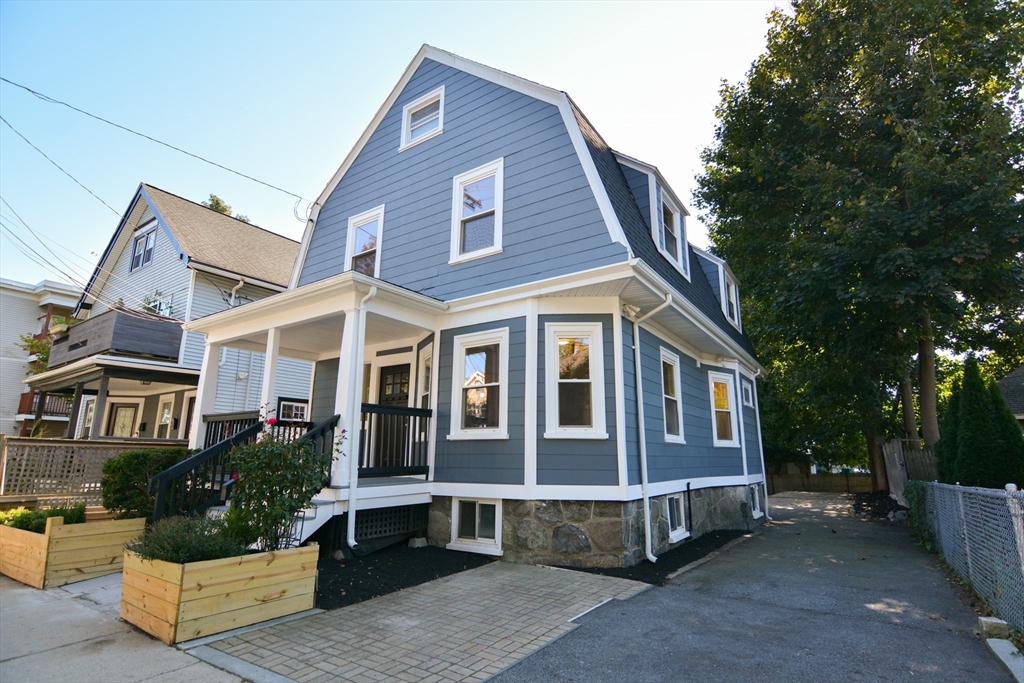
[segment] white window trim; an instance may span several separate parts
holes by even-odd
[[[133,237],[131,245],[131,252],[129,266],[129,272],[135,272],[152,263],[155,258],[156,246],[156,230],[157,226],[155,222],[151,222],[136,231]],[[149,260],[145,260],[145,244],[151,234],[153,235],[154,244]],[[135,260],[136,250],[141,239],[143,243],[143,256],[140,264],[136,267]]]
[[[544,439],[581,439],[604,440],[609,438],[606,427],[605,387],[603,332],[601,323],[571,323],[551,322],[545,324],[545,430]],[[592,397],[592,409],[593,427],[558,427],[558,370],[559,364],[557,340],[559,336],[590,336],[590,366]]]
[[[666,511],[670,526],[670,530],[669,543],[676,543],[690,537],[691,535],[688,526],[686,515],[686,509],[683,500],[683,493],[666,496],[666,504],[667,508],[671,505],[671,499],[679,499],[680,503],[680,516],[681,524],[679,528],[675,530],[671,530],[671,514],[668,508]]]
[[[157,404],[157,411],[154,422],[153,438],[160,438],[171,439],[175,438],[172,433],[174,421],[175,397],[174,393],[160,395]],[[170,402],[171,406],[169,416],[169,420],[167,424],[167,434],[163,437],[158,436],[159,428],[161,424],[160,419],[161,418],[160,409],[165,402]]]
[[[753,396],[753,391],[751,383],[745,380],[741,380],[741,385],[743,405],[746,407],[754,407]]]
[[[686,229],[685,215],[678,203],[670,197],[663,187],[659,186],[656,195],[659,201],[659,205],[654,207],[653,216],[654,236],[656,246],[669,263],[673,265],[685,279],[690,280],[689,250]],[[678,260],[664,249],[662,243],[661,226],[662,218],[661,203],[666,204],[676,218],[677,237],[679,249],[679,255]]]
[[[443,132],[445,107],[444,98],[445,89],[443,85],[441,87],[403,106],[401,138],[399,153],[437,136]],[[436,101],[440,102],[438,122],[438,128],[435,130],[420,137],[415,140],[411,140],[411,115],[416,111]]]
[[[420,350],[418,360],[415,405],[416,408],[422,408],[422,399],[425,394],[428,399],[428,403],[427,408],[432,408],[434,395],[431,386],[428,386],[425,375],[425,370],[428,364],[431,366],[431,384],[436,370],[433,366],[433,342],[425,346]]]
[[[450,431],[447,440],[508,440],[509,348],[509,328],[505,327],[482,332],[455,336],[453,342],[452,386]],[[462,429],[464,372],[466,348],[499,343],[499,426],[495,429]]]
[[[711,412],[711,423],[713,442],[714,447],[739,447],[739,441],[737,419],[738,410],[736,401],[734,377],[729,374],[708,371],[709,389],[709,404]],[[717,433],[716,411],[714,401],[714,385],[716,381],[726,383],[729,400],[733,440],[719,440]]]
[[[446,545],[447,549],[497,556],[502,556],[502,500],[495,499],[457,498],[452,497],[452,524],[450,532],[451,541]],[[495,508],[495,539],[473,540],[462,539],[458,537],[459,519],[459,505],[460,501],[471,501],[477,504],[493,504]]]
[[[374,277],[379,279],[382,250],[382,239],[385,205],[383,204],[374,208],[351,217],[348,220],[346,255],[345,267],[346,271],[353,269],[353,259],[359,255],[354,253],[356,228],[371,222],[377,219],[377,238],[375,250]]]
[[[279,421],[287,423],[290,422],[309,422],[309,402],[302,400],[281,399],[279,396],[278,401],[277,415],[276,416]],[[282,417],[283,409],[286,404],[294,406],[302,406],[304,410],[302,420],[297,420],[285,419]]]
[[[661,372],[661,385],[663,416],[663,429],[665,441],[669,443],[685,444],[685,432],[683,420],[681,380],[678,356],[661,346],[660,355],[661,363],[669,363],[673,368],[675,385],[677,394],[674,398],[676,402],[679,428],[679,435],[673,435],[667,432],[668,420],[665,405],[664,377]]]
[[[748,487],[751,495],[751,510],[753,518],[756,519],[760,518],[764,516],[763,508],[761,504],[761,484],[753,484]]]
[[[741,317],[739,297],[739,288],[738,281],[723,267],[723,275],[722,310],[727,320],[737,329],[741,330]],[[735,311],[735,318],[730,317],[728,310],[728,300],[730,287],[734,293]]]
[[[453,182],[453,196],[451,230],[450,257],[449,264],[452,265],[502,252],[503,183],[503,157],[485,165],[454,177]],[[460,253],[462,213],[462,198],[464,186],[493,175],[495,179],[494,242],[492,246],[466,253]]]

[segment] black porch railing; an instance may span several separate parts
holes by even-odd
[[[203,446],[212,446],[228,439],[260,422],[258,411],[241,412],[220,414],[204,415],[203,419],[206,424],[205,434]]]
[[[150,491],[156,493],[154,521],[169,516],[202,514],[211,507],[227,502],[237,471],[233,459],[234,448],[255,441],[266,425],[259,421],[251,425],[153,477],[150,482]],[[288,423],[271,427],[266,438],[290,442],[297,439],[309,439],[313,441],[316,454],[326,458],[333,458],[335,432],[340,416],[335,416],[312,428],[306,423]],[[324,481],[324,486],[329,485],[329,479]]]
[[[376,477],[423,474],[428,474],[428,450],[431,410],[362,403],[361,410],[359,453],[359,477]]]

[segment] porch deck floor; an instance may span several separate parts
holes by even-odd
[[[394,476],[390,477],[359,477],[357,484],[357,488],[361,489],[365,488],[422,484],[428,483],[425,479],[406,476]],[[338,490],[347,490],[349,487],[347,483],[343,485],[329,487]]]
[[[208,645],[218,651],[297,682],[348,680],[355,681],[481,681],[515,663],[577,626],[570,620],[611,599],[626,599],[648,588],[645,583],[545,567],[497,562],[348,607],[229,637]]]

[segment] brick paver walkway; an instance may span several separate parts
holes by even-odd
[[[349,680],[358,682],[483,680],[519,660],[577,626],[569,620],[611,599],[627,599],[647,588],[646,584],[579,572],[498,562],[345,608],[227,638],[209,646],[298,682]]]

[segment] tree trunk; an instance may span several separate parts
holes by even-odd
[[[883,444],[884,440],[882,436],[877,434],[872,429],[866,429],[864,433],[866,438],[870,464],[872,481],[872,491],[888,491],[889,487],[886,464],[883,449]]]
[[[920,404],[922,437],[926,446],[931,447],[939,441],[939,430],[937,412],[935,349],[931,325],[930,314],[926,313],[920,320],[921,333],[919,341],[919,367],[920,389],[919,400]]]
[[[909,377],[903,377],[900,382],[899,387],[905,433],[907,439],[912,441],[917,442],[919,439],[913,401],[913,389]]]

